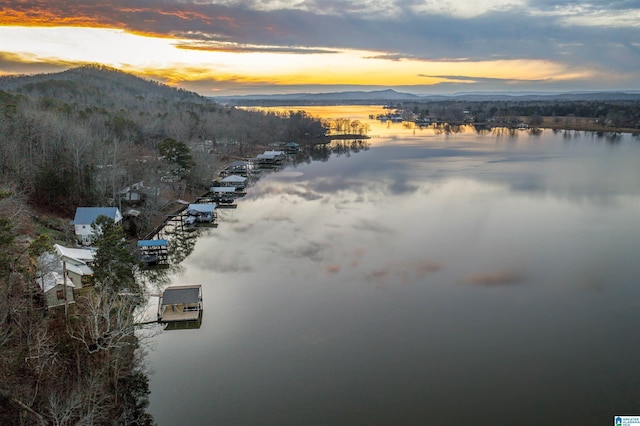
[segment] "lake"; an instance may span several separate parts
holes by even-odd
[[[202,284],[205,314],[200,329],[161,331],[153,339],[148,356],[151,392],[150,411],[159,425],[280,425],[569,424],[592,425],[610,424],[614,414],[640,414],[640,138],[628,134],[613,136],[579,132],[475,131],[468,127],[444,130],[370,120],[382,107],[301,108],[316,116],[346,117],[370,123],[372,138],[354,150],[332,154],[327,160],[302,163],[263,176],[238,203],[237,209],[219,210],[219,227],[198,233],[179,269],[167,278],[172,285]]]

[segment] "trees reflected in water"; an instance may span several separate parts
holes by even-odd
[[[338,140],[334,140],[327,144],[310,145],[303,148],[295,155],[290,157],[290,164],[295,165],[300,163],[304,163],[308,164],[314,161],[327,162],[332,155],[341,156],[345,155],[350,157],[351,153],[356,153],[364,150],[368,150],[370,146],[367,139],[340,139]]]

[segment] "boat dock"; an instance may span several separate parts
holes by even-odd
[[[158,304],[158,322],[164,323],[188,321],[198,321],[202,313],[203,307],[201,285],[189,285],[185,286],[168,286],[160,296]]]
[[[142,265],[146,267],[168,267],[169,263],[168,258],[168,241],[165,239],[156,239],[154,240],[142,240],[138,241],[138,256]]]

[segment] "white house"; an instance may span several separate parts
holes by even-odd
[[[66,272],[68,280],[74,285],[74,288],[81,288],[93,284],[93,271],[91,267],[94,259],[94,251],[89,249],[81,248],[70,248],[55,244],[54,248],[63,265],[59,270]]]
[[[94,223],[99,216],[105,216],[111,218],[116,224],[122,222],[122,215],[118,208],[114,207],[77,207],[74,219],[71,223],[74,227],[76,237],[79,243],[83,245],[90,245],[93,239],[94,231],[91,225]]]

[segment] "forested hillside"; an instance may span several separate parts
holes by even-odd
[[[225,161],[224,155],[248,155],[260,145],[295,140],[303,135],[324,133],[320,124],[299,112],[280,116],[224,107],[194,93],[176,89],[101,66],[84,66],[59,73],[33,76],[0,78],[0,133],[4,141],[0,146],[0,175],[4,181],[14,182],[33,204],[42,208],[55,206],[61,213],[70,214],[78,205],[105,205],[114,200],[119,190],[135,182],[144,181],[146,186],[159,188],[164,181],[182,181],[182,185],[172,185],[180,191],[195,190],[208,184],[219,161]],[[171,176],[176,166],[160,158],[158,149],[160,144],[168,139],[187,146],[196,162],[183,176]]]

